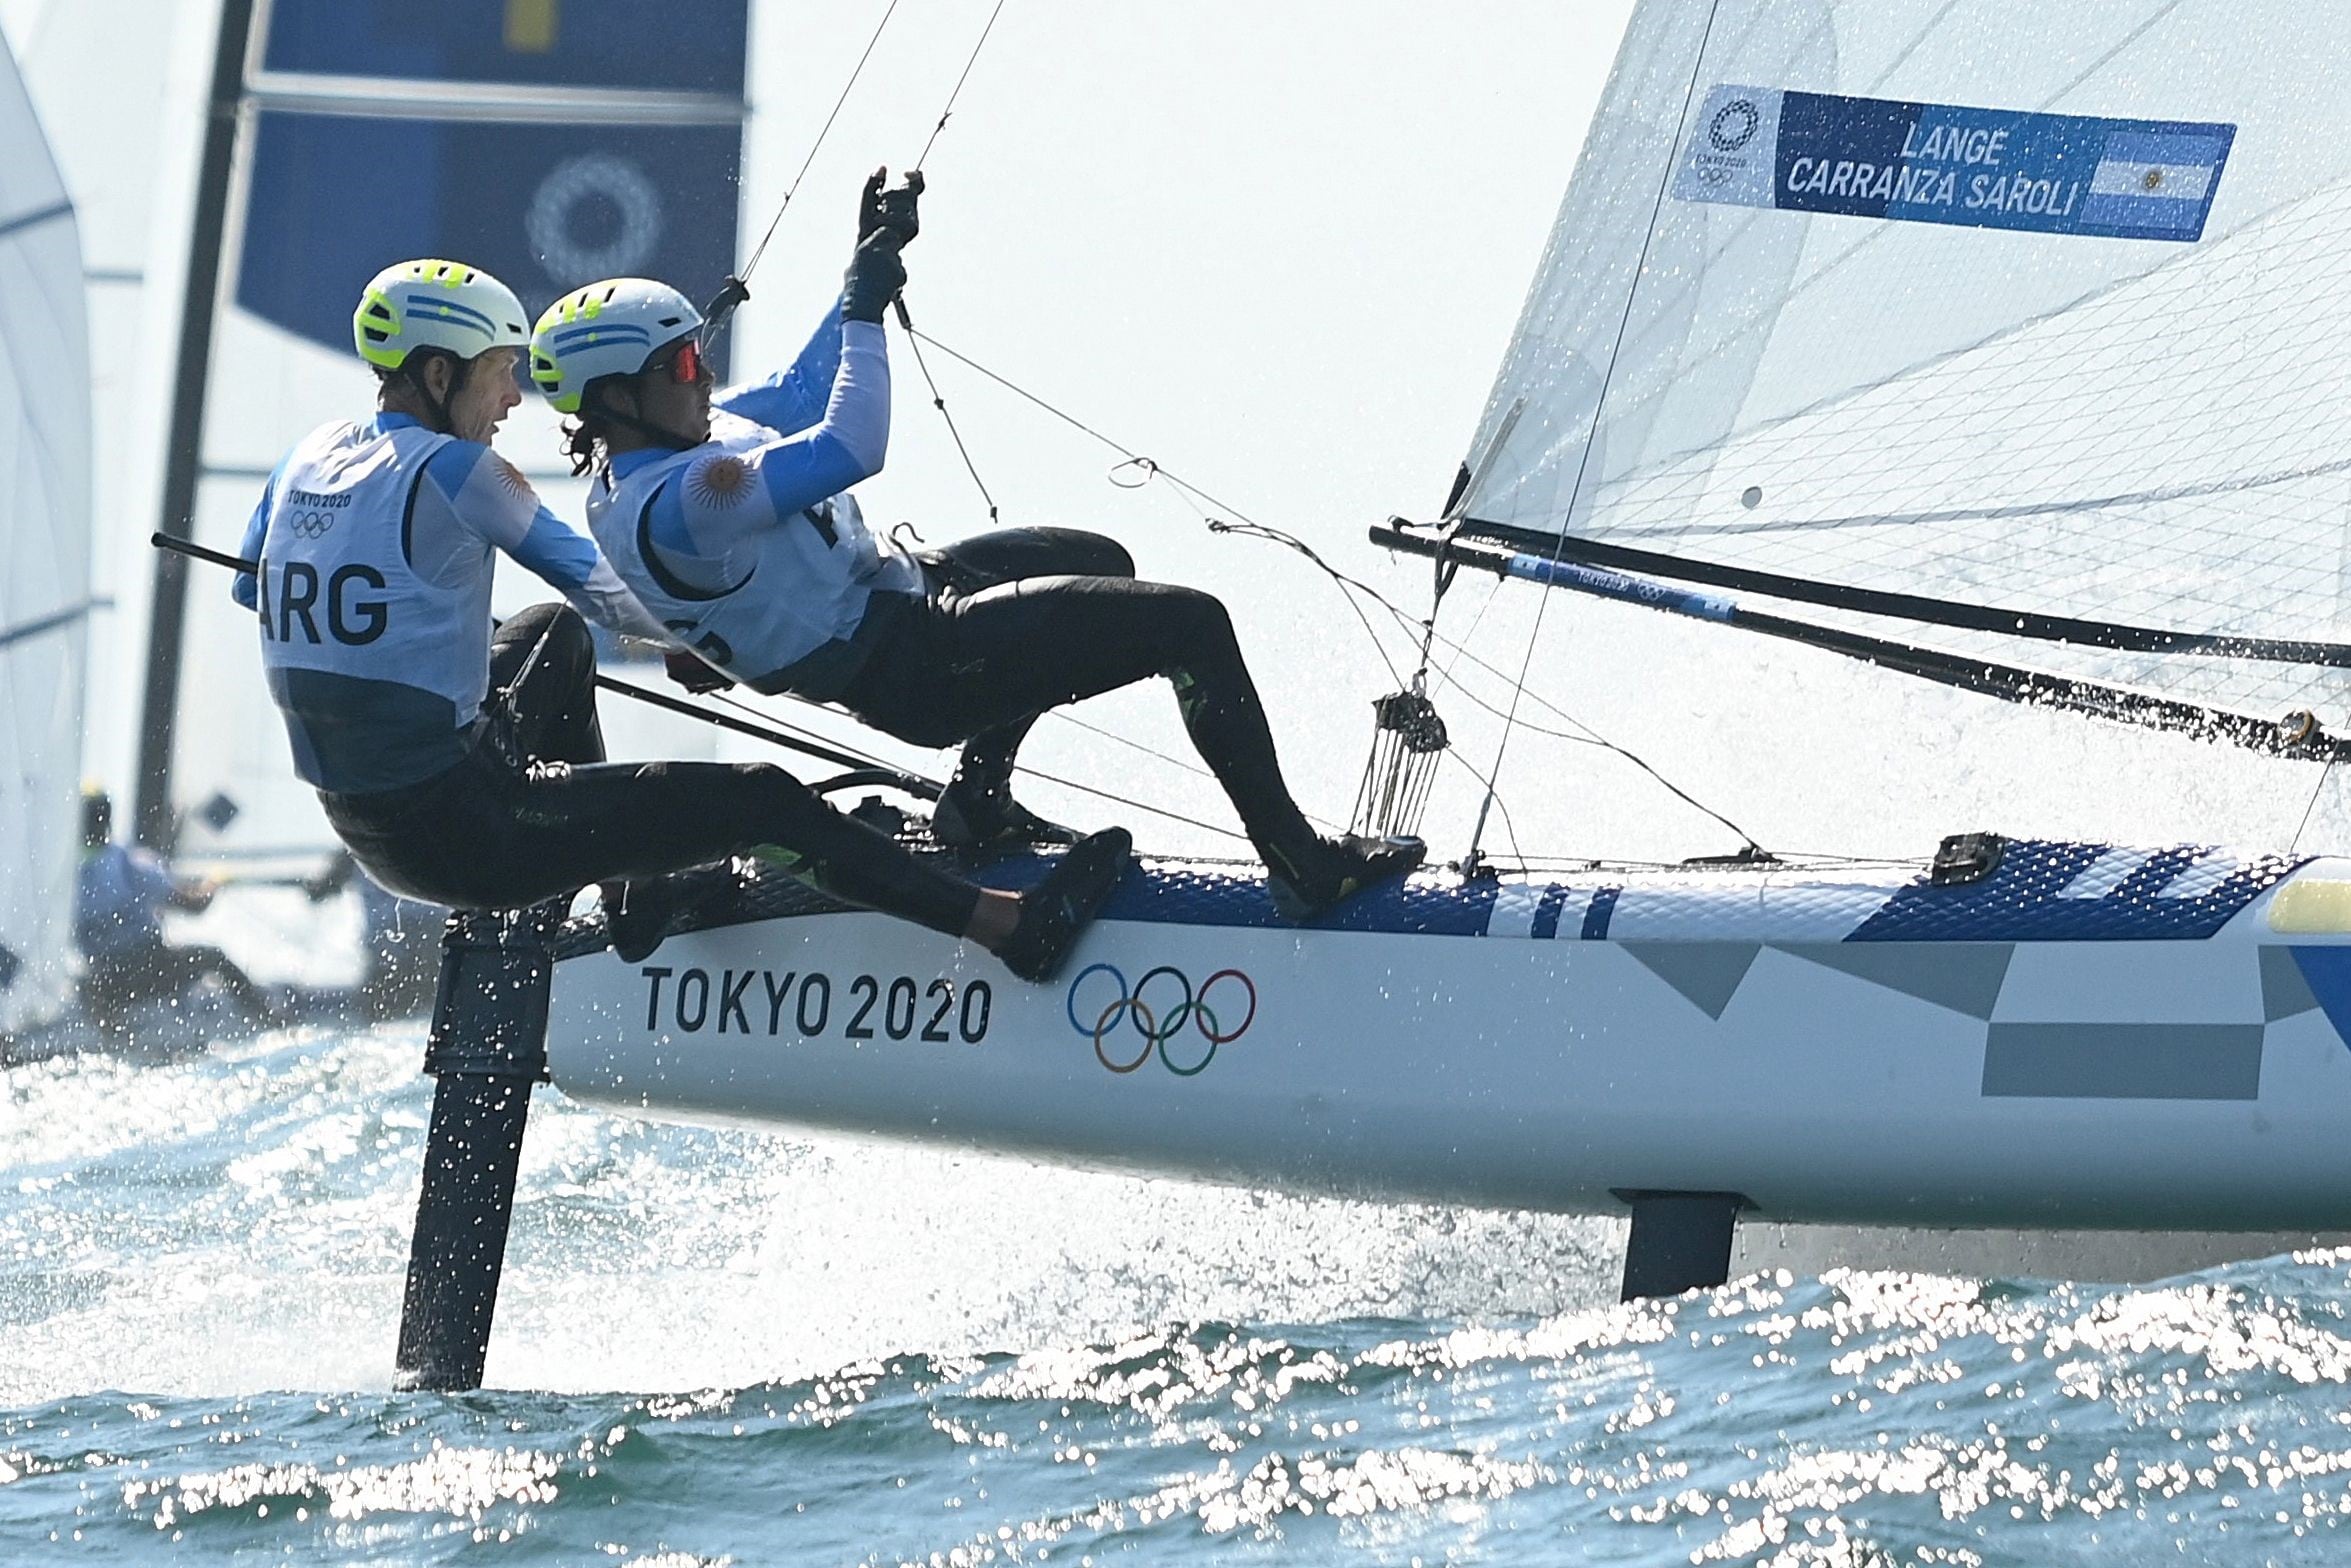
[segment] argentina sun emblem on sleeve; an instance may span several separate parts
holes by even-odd
[[[500,488],[511,497],[527,497],[533,494],[532,487],[526,477],[513,464],[500,454],[492,450],[486,458],[492,476]]]
[[[724,508],[733,506],[741,500],[747,490],[750,476],[748,468],[740,458],[731,454],[722,454],[710,458],[696,465],[689,477],[688,484],[694,500],[705,505]]]

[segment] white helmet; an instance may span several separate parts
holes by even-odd
[[[354,342],[360,357],[383,370],[400,370],[413,350],[434,347],[467,361],[492,348],[523,346],[528,340],[525,309],[513,291],[487,273],[452,260],[422,259],[396,264],[378,273],[369,284],[353,317]]]
[[[697,332],[704,320],[698,310],[680,291],[652,279],[624,278],[596,282],[559,299],[540,316],[531,335],[531,378],[559,413],[578,413],[585,387],[602,376],[638,374],[659,350]]]

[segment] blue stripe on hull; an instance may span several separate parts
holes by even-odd
[[[1882,905],[1859,913],[1842,940],[1860,942],[1963,942],[2200,940],[2211,936],[2252,901],[2309,860],[2272,856],[2248,858],[2218,877],[2202,869],[2216,852],[2194,844],[2140,852],[2096,844],[2010,841],[1995,872],[1975,883],[1937,888],[1922,870],[1901,881],[1889,873]],[[1542,885],[1529,935],[1536,939],[1607,940],[1613,924],[1638,911],[1643,939],[1676,940],[1684,923],[1694,938],[1735,911],[1753,917],[1761,874],[1773,877],[1764,908],[1783,898],[1791,912],[1801,907],[1806,872],[1739,869],[1644,884],[1623,874]],[[1248,928],[1290,927],[1274,908],[1261,876],[1234,871],[1158,864],[1128,877],[1103,910],[1105,918],[1136,922]],[[1312,922],[1303,929],[1480,937],[1493,922],[1499,883],[1420,880],[1373,889]],[[1033,885],[1052,863],[1040,857],[1000,861],[978,875],[988,885],[1016,889]],[[1849,894],[1858,878],[1827,870],[1812,876]]]

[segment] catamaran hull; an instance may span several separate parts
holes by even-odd
[[[1165,867],[1134,874],[1056,983],[1025,986],[980,951],[875,915],[820,906],[677,936],[640,965],[597,952],[560,965],[549,1041],[557,1084],[575,1098],[654,1117],[833,1130],[1032,1155],[1055,1161],[1290,1189],[1567,1212],[1619,1212],[1631,1191],[1739,1193],[1759,1219],[1846,1225],[2303,1231],[2351,1227],[2351,1054],[2334,1018],[2351,1016],[2350,936],[2351,862],[2240,861],[2219,851],[2015,844],[1993,875],[1967,887],[1934,887],[1915,867],[1857,875],[1771,871],[1599,874],[1559,884],[1416,882],[1308,930],[1275,921],[1256,883]]]

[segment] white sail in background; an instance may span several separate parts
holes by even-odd
[[[63,996],[78,827],[77,809],[89,572],[91,409],[80,250],[72,206],[11,56],[0,51],[0,233],[0,777],[0,941],[15,958],[0,965],[14,980],[0,995],[0,1029],[47,1010]]]
[[[0,22],[76,208],[89,330],[92,406],[104,415],[105,459],[92,472],[91,593],[99,602],[90,629],[82,773],[111,787],[127,830],[145,651],[157,486],[172,367],[169,348],[177,321],[207,56],[216,20],[214,5],[172,0],[0,0]]]
[[[2345,543],[2351,536],[2351,434],[2336,403],[2351,338],[2351,144],[2334,128],[2351,74],[2351,36],[2285,0],[2134,0],[2072,8],[1990,0],[1649,0],[1638,12],[1470,454],[1473,476],[1453,515],[1653,557],[1584,557],[1767,593],[1744,573],[2180,634],[2174,645],[2125,649],[1921,623],[1794,591],[1806,620],[2271,718],[2309,708],[2333,726],[2346,721],[2343,668],[2317,657],[2229,657],[2228,638],[2344,643]]]

